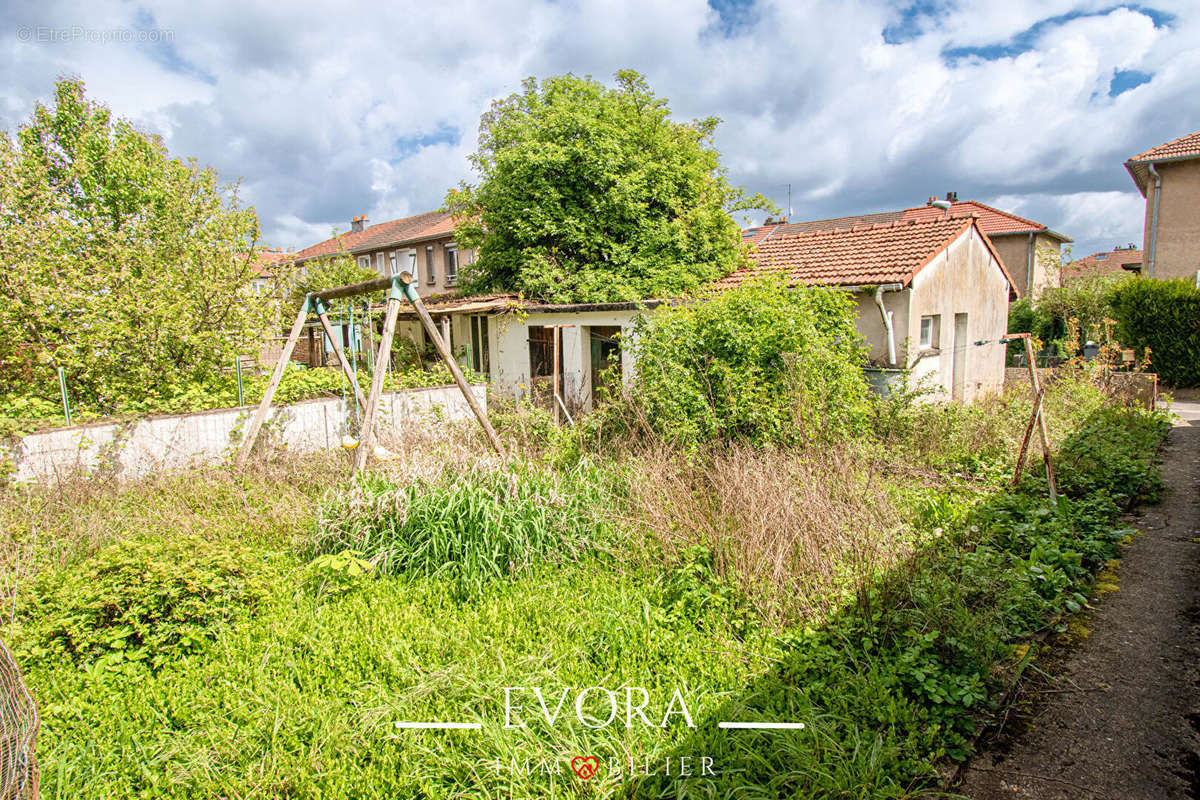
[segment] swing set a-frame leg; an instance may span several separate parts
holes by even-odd
[[[363,471],[372,452],[375,419],[383,386],[387,361],[390,357],[390,353],[398,316],[402,292],[394,285],[388,297],[380,344],[376,357],[370,390],[366,401],[361,425],[360,442],[356,450],[355,467],[356,472]]]
[[[315,311],[325,333],[332,345],[344,375],[349,383],[353,388],[356,397],[361,407],[366,407],[366,399],[361,388],[355,378],[354,372],[344,356],[343,349],[335,336],[327,316],[327,310],[323,302],[318,298],[314,298]]]
[[[296,318],[263,396],[247,429],[240,449],[235,461],[235,467],[239,469],[245,466],[261,428],[266,419],[275,393],[282,379],[285,370],[312,307],[311,302],[307,297]]]

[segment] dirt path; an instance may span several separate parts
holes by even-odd
[[[1050,669],[1053,677],[1037,675],[1022,685],[1004,727],[983,744],[984,751],[965,768],[961,785],[954,790],[974,800],[1001,798],[1148,800],[1163,798],[1200,798],[1200,542],[1200,404],[1178,404],[1183,420],[1171,431],[1164,454],[1163,473],[1166,486],[1160,505],[1143,507],[1130,516],[1130,524],[1143,532],[1126,548],[1119,571],[1120,590],[1102,597],[1087,624],[1092,633]]]

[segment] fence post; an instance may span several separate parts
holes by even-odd
[[[65,419],[68,426],[72,424],[71,414],[65,378],[64,368],[60,366],[57,371],[59,381],[61,397]]]
[[[235,355],[235,369],[237,382],[238,402],[238,406],[240,407],[244,405],[244,396],[243,379],[240,355]]]

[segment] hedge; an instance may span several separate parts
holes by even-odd
[[[1125,345],[1140,351],[1147,346],[1151,349],[1151,363],[1165,385],[1177,388],[1200,386],[1200,290],[1189,281],[1180,279],[1168,280],[1138,279],[1121,283],[1112,290],[1110,301],[1114,316],[1118,323],[1118,339]]]

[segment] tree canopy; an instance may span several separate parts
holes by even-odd
[[[100,411],[120,410],[127,399],[163,396],[230,366],[235,353],[256,354],[266,331],[277,324],[278,298],[254,294],[250,287],[257,265],[258,220],[253,208],[241,206],[236,186],[222,187],[214,170],[170,157],[160,138],[142,132],[87,97],[83,83],[75,78],[57,82],[53,107],[39,105],[13,138],[0,130],[0,289],[6,301],[0,306],[0,393],[54,396],[56,368],[65,367],[74,399]]]
[[[478,251],[477,263],[463,267],[460,280],[467,291],[521,291],[529,297],[554,302],[611,301],[682,295],[737,268],[741,254],[739,227],[729,213],[751,208],[771,208],[770,202],[729,185],[712,140],[718,118],[674,122],[666,100],[653,93],[640,73],[620,71],[611,90],[593,79],[569,74],[541,81],[527,79],[521,92],[495,102],[482,118],[477,152],[471,157],[480,181],[449,192],[446,205],[455,215],[457,241]]]

